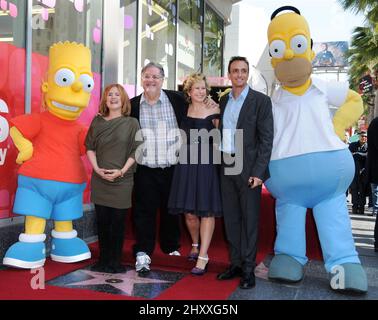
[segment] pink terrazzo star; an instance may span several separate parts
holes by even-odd
[[[65,285],[74,286],[99,285],[107,284],[112,286],[122,291],[127,295],[132,296],[134,287],[134,284],[143,284],[166,283],[172,283],[171,281],[167,281],[143,277],[139,277],[137,272],[134,270],[130,270],[125,273],[111,274],[104,273],[91,271],[87,270],[80,270],[94,278],[92,279],[73,283],[69,283]]]

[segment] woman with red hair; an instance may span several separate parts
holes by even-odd
[[[93,171],[91,183],[91,201],[95,204],[100,252],[100,259],[91,269],[98,272],[116,273],[124,272],[125,268],[121,263],[122,250],[124,238],[125,220],[127,209],[131,207],[131,196],[133,185],[133,174],[135,170],[135,152],[138,144],[135,140],[135,136],[140,127],[137,120],[129,116],[131,110],[129,98],[123,87],[118,84],[111,84],[105,88],[101,101],[98,114],[92,122],[86,138],[87,156],[93,167]]]

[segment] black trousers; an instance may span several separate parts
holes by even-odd
[[[353,209],[362,210],[362,212],[366,203],[367,190],[368,184],[367,184],[365,179],[361,176],[356,176],[352,182],[350,186],[350,190],[352,197],[352,201]]]
[[[160,210],[160,219],[159,238],[161,250],[165,253],[169,253],[178,249],[180,246],[179,242],[180,238],[180,216],[169,214],[167,208],[172,179],[174,170],[173,166],[164,169],[156,168],[150,168],[139,164],[135,175],[134,184],[135,204],[133,214],[136,238],[136,242],[133,248],[134,255],[141,251],[146,253],[151,256],[155,248],[156,232],[156,220],[158,208]]]
[[[224,219],[226,234],[229,246],[229,252],[231,265],[241,267],[246,274],[251,273],[255,270],[256,262],[259,218],[261,195],[261,186],[251,189],[248,186],[248,181],[244,181],[240,175],[224,175],[224,166],[222,166],[221,181],[221,188],[223,208]]]
[[[100,250],[100,255],[99,262],[104,265],[109,266],[118,266],[121,264],[122,252],[124,240],[125,224],[127,209],[118,209],[99,205],[95,205],[96,216],[97,220],[98,237]]]

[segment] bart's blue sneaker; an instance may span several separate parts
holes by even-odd
[[[87,245],[84,241],[77,237],[76,229],[70,232],[58,232],[54,230],[52,232],[52,248],[50,256],[53,261],[65,263],[72,263],[82,261],[91,258],[91,253]]]
[[[24,233],[19,235],[19,241],[12,245],[7,251],[3,259],[3,264],[7,266],[18,268],[27,269],[34,269],[42,267],[45,263],[46,257],[45,243],[44,242],[46,238],[46,234],[32,235],[24,234]]]

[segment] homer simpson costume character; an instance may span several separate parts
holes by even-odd
[[[268,275],[269,279],[291,282],[297,282],[303,278],[304,266],[307,262],[306,251],[305,225],[307,208],[312,208],[321,244],[326,271],[329,273],[331,289],[366,293],[368,288],[366,275],[356,252],[347,208],[345,192],[353,179],[354,171],[354,162],[346,144],[342,141],[345,130],[356,122],[363,111],[361,96],[349,89],[347,83],[329,82],[311,77],[314,54],[308,24],[296,7],[284,6],[273,12],[268,30],[269,50],[275,74],[281,85],[273,94],[272,99],[274,122],[274,139],[271,160],[269,167],[271,178],[266,181],[265,185],[276,199],[277,236],[275,243],[275,256],[271,262]],[[338,107],[333,119],[329,111],[329,104]],[[295,11],[276,15],[285,10]]]
[[[23,115],[12,119],[10,133],[14,143],[19,152],[16,162],[21,165],[18,172],[18,184],[13,211],[18,214],[25,216],[25,232],[19,235],[19,240],[8,249],[3,260],[3,264],[14,267],[28,269],[37,268],[43,266],[45,262],[45,228],[47,219],[54,219],[54,230],[52,230],[52,246],[50,256],[52,260],[65,263],[70,263],[89,259],[91,254],[86,243],[77,237],[77,232],[73,228],[72,221],[83,216],[82,198],[86,183],[86,173],[80,157],[85,154],[84,142],[87,129],[76,121],[89,102],[91,93],[94,87],[94,82],[91,70],[91,53],[89,49],[81,44],[66,42],[50,46],[49,59],[48,80],[42,84],[42,90],[44,97],[44,103],[47,110],[39,114]]]

